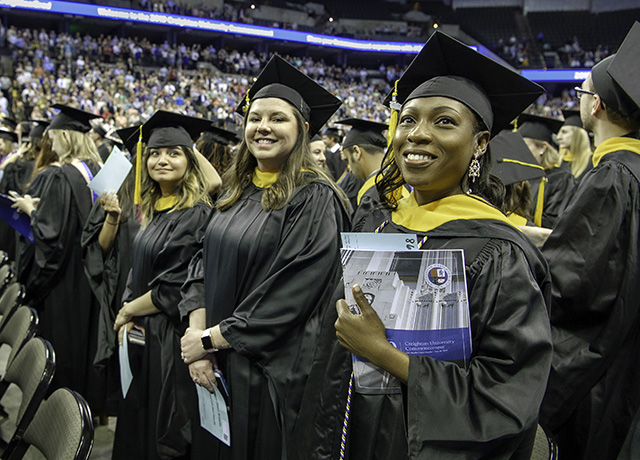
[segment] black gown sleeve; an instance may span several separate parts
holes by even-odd
[[[515,450],[521,441],[523,430],[535,428],[538,412],[543,396],[551,362],[551,334],[544,295],[539,286],[522,251],[514,245],[493,239],[477,257],[484,263],[471,266],[467,275],[472,322],[482,327],[474,326],[473,355],[467,370],[451,362],[441,361],[424,356],[411,356],[407,388],[408,428],[409,451],[411,458],[468,458],[469,452],[474,452],[474,458],[492,458],[492,452]]]
[[[554,356],[549,385],[541,413],[541,422],[552,431],[564,422],[609,368],[616,368],[621,373],[611,375],[611,379],[619,379],[628,368],[629,346],[626,342],[637,323],[637,305],[640,294],[636,270],[640,245],[640,234],[638,230],[640,191],[636,179],[621,165],[612,161],[604,161],[585,176],[574,198],[546,242],[542,250],[549,263],[553,281],[551,312],[554,341]],[[637,385],[629,383],[629,391],[636,392]]]
[[[156,255],[153,262],[154,270],[154,275],[149,284],[152,301],[155,307],[171,317],[179,316],[178,305],[181,299],[180,291],[185,279],[185,274],[192,257],[199,249],[212,207],[205,205],[198,205],[181,214],[164,246]]]
[[[180,314],[183,319],[189,315],[194,310],[201,308],[205,308],[204,297],[204,273],[203,250],[199,249],[189,264],[186,281],[183,285],[181,293],[182,299],[179,305]],[[202,249],[202,240],[200,240],[199,245]]]
[[[73,221],[79,218],[74,209],[75,205],[71,187],[61,169],[52,173],[48,181],[48,186],[41,195],[41,200],[36,210],[32,213],[31,224],[34,238],[35,252],[34,264],[27,280],[27,290],[31,299],[36,304],[47,295],[57,280],[57,275],[62,267],[66,264],[69,250],[74,243],[73,239],[74,233],[69,230],[76,227],[77,223]]]
[[[266,359],[286,341],[289,335],[295,335],[318,306],[328,286],[332,289],[336,270],[339,263],[340,233],[344,224],[337,217],[343,213],[335,193],[329,186],[317,186],[315,193],[310,193],[305,200],[299,200],[287,219],[289,226],[274,244],[278,244],[279,250],[263,279],[242,300],[235,309],[233,314],[219,323],[222,334],[235,350],[258,360]]]

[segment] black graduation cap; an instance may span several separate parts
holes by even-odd
[[[504,130],[492,139],[489,144],[491,150],[492,162],[491,174],[497,176],[506,185],[540,178],[546,175],[543,167],[538,163],[520,134],[512,131]]]
[[[48,120],[42,120],[36,119],[32,120],[33,124],[31,129],[28,135],[29,138],[36,139],[41,139],[46,129],[50,124]]]
[[[201,137],[223,145],[229,145],[239,143],[238,134],[234,131],[227,130],[211,124],[202,132]]]
[[[14,119],[2,113],[0,113],[0,125],[8,128],[11,130],[15,130],[15,129],[17,125],[17,121]]]
[[[193,143],[200,135],[204,131],[210,128],[211,124],[210,120],[188,116],[173,112],[158,110],[147,122],[142,125],[142,139],[148,148],[154,148],[176,146],[182,146],[191,147]],[[133,135],[135,136],[137,141],[137,135]]]
[[[125,147],[132,155],[136,155],[136,145],[138,141],[138,137],[140,125],[134,125],[136,126],[127,127],[115,130],[115,132],[122,141]]]
[[[476,51],[459,41],[437,30],[428,40],[401,77],[397,82],[396,104],[392,105],[395,90],[385,97],[384,103],[396,110],[408,100],[420,97],[441,96],[451,98],[463,103],[478,115],[492,134],[496,134],[505,127],[545,91],[542,87]]]
[[[235,111],[243,115],[249,102],[259,98],[267,98],[272,97],[282,99],[288,102],[298,109],[309,124],[309,135],[311,136],[318,132],[321,128],[343,102],[312,79],[298,70],[278,55],[274,55],[264,68]]]
[[[70,130],[85,133],[89,132],[92,128],[90,121],[95,118],[100,118],[100,116],[68,106],[60,104],[55,104],[51,107],[60,111],[53,119],[48,128],[52,130]]]
[[[640,119],[640,85],[638,85],[638,76],[640,72],[640,23],[636,21],[625,38],[617,53],[599,62],[592,70],[592,79],[595,90],[601,97],[604,103],[620,114],[633,119]]]
[[[16,133],[7,129],[1,128],[0,129],[0,139],[8,140],[12,142],[18,142],[18,137]]]
[[[342,144],[343,149],[351,147],[355,145],[374,145],[382,148],[386,148],[386,140],[382,132],[388,129],[388,125],[381,123],[371,121],[362,119],[349,118],[336,122],[339,124],[350,126],[352,127],[347,134]]]
[[[564,121],[563,126],[573,126],[585,129],[584,128],[581,119],[579,110],[562,110],[563,116],[565,120]]]
[[[322,136],[316,133],[312,138],[311,136],[310,142],[312,142],[323,141]]]
[[[528,114],[523,114],[518,117],[517,125],[518,127],[517,131],[524,138],[529,138],[541,141],[545,141],[550,144],[554,144],[553,134],[557,133],[564,123],[563,121],[556,119]]]

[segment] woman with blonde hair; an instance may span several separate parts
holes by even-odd
[[[178,459],[202,458],[205,452],[197,445],[208,436],[200,427],[197,408],[196,390],[180,354],[180,338],[187,327],[187,322],[181,320],[178,308],[181,286],[186,280],[189,263],[196,253],[212,208],[209,193],[211,187],[217,188],[221,183],[214,169],[200,153],[192,147],[195,139],[210,125],[211,121],[158,110],[135,134],[146,146],[137,167],[141,180],[136,187],[136,201],[140,201],[141,228],[133,242],[131,269],[120,309],[112,326],[122,340],[129,340],[124,334],[125,324],[128,332],[134,327],[144,330],[145,346],[138,355],[129,347],[132,359],[140,359],[141,365],[133,368],[133,381],[119,414],[114,445],[114,458]],[[105,196],[105,227],[118,228],[120,216],[117,196]]]
[[[576,183],[579,183],[582,178],[587,172],[593,168],[591,143],[588,133],[583,127],[579,111],[573,110],[563,110],[565,121],[557,135],[557,140],[563,160],[566,163],[570,166],[571,173],[576,179]]]
[[[564,210],[572,196],[575,188],[575,179],[571,174],[567,165],[562,163],[562,157],[559,151],[554,146],[554,134],[558,132],[563,123],[559,120],[527,114],[522,114],[518,119],[518,132],[524,139],[531,152],[538,162],[545,170],[547,182],[544,188],[544,197],[541,223],[543,228],[552,229],[559,216]],[[533,186],[533,201],[537,202],[537,187]]]
[[[87,184],[99,170],[100,160],[95,146],[86,134],[91,128],[89,120],[99,116],[64,105],[53,105],[61,111],[52,121],[46,131],[60,166],[45,168],[46,175],[39,201],[28,195],[16,199],[18,208],[31,216],[31,224],[34,240],[34,252],[33,263],[25,275],[25,286],[30,304],[40,311],[40,334],[52,343],[57,355],[56,371],[52,385],[56,387],[68,387],[84,396],[89,403],[94,414],[100,415],[104,407],[104,380],[92,366],[96,347],[98,305],[85,276],[80,242],[83,227],[95,198]]]

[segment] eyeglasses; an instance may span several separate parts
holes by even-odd
[[[576,92],[576,96],[579,100],[581,98],[583,94],[588,94],[594,96],[597,94],[594,92],[589,91],[585,90],[580,87],[576,86],[574,89]]]

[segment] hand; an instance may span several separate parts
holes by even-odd
[[[100,199],[100,203],[105,212],[109,218],[115,221],[118,221],[120,217],[121,211],[119,204],[118,198],[114,190],[109,193],[105,192],[101,195]]]
[[[386,339],[385,327],[377,314],[370,305],[359,285],[354,285],[351,291],[362,314],[354,314],[349,310],[349,306],[343,298],[336,303],[338,318],[335,324],[336,334],[340,344],[354,354],[373,363],[377,362],[376,358],[384,354],[386,349],[393,346]]]
[[[130,314],[126,311],[127,302],[125,302],[122,307],[118,313],[114,323],[114,330],[119,331],[121,327],[125,324],[129,323],[134,316]]]
[[[184,335],[181,339],[181,344],[182,358],[187,365],[201,359],[207,354],[203,347],[201,338],[202,336],[203,330],[189,327],[186,330]]]
[[[128,333],[134,328],[135,324],[134,322],[129,322],[119,328],[117,333],[118,335],[118,345],[122,345],[124,337],[124,331],[125,327],[123,326],[127,326],[127,333]]]
[[[215,356],[213,354],[209,354],[205,358],[193,362],[188,365],[191,378],[197,384],[205,388],[210,392],[213,393],[213,388],[209,382],[213,382],[217,387],[216,377],[212,370],[217,369],[217,364],[215,360]]]
[[[39,198],[33,198],[29,195],[20,196],[17,192],[13,191],[9,191],[9,196],[13,203],[11,207],[30,216],[35,209],[40,200]]]

